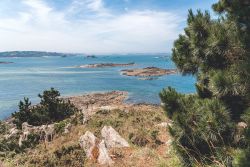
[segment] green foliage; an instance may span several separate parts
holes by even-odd
[[[20,101],[19,104],[19,112],[15,112],[15,113],[11,115],[14,117],[19,119],[15,119],[14,122],[17,126],[19,128],[21,128],[22,123],[30,119],[29,114],[30,116],[31,108],[31,101],[30,103],[29,98],[24,98],[24,101]]]
[[[63,133],[65,128],[68,123],[68,121],[67,120],[61,121],[57,123],[56,122],[54,126],[55,132],[61,134],[59,133]]]
[[[172,118],[175,113],[181,111],[182,109],[181,101],[180,101],[182,96],[184,96],[180,94],[175,91],[176,90],[170,87],[166,88],[168,89],[163,89],[161,93],[159,94],[164,106],[163,107],[166,112],[168,117],[171,118]]]
[[[230,116],[224,105],[217,99],[200,99],[191,95],[182,95],[179,99],[182,110],[179,110],[172,119],[174,121],[173,126],[169,127],[169,131],[174,138],[174,147],[178,152],[183,162],[187,165],[193,164],[197,162],[201,162],[207,164],[217,161],[223,164],[227,164],[228,158],[227,153],[226,155],[227,146],[230,146],[233,140],[233,125],[231,122]],[[171,95],[173,90],[170,89],[164,93],[167,98]],[[165,100],[166,105],[173,102]],[[165,96],[162,96],[163,100]]]
[[[165,89],[160,93],[161,100],[164,104],[164,108],[167,114],[174,122],[173,126],[170,129],[171,134],[174,138],[174,145],[184,163],[189,166],[209,164],[219,166],[231,166],[232,156],[228,151],[233,143],[233,139],[238,134],[233,132],[238,121],[244,121],[247,125],[244,134],[247,145],[243,152],[234,157],[240,159],[239,166],[249,166],[250,126],[250,116],[248,108],[250,107],[250,9],[250,0],[219,0],[219,2],[213,5],[214,11],[221,15],[216,19],[212,19],[207,11],[203,12],[199,10],[195,13],[190,9],[187,20],[187,26],[185,29],[185,34],[180,35],[174,44],[172,58],[180,72],[184,75],[190,74],[198,76],[196,85],[197,95],[183,95],[178,93],[171,88]]]
[[[61,149],[54,152],[56,159],[56,166],[63,166],[67,167],[68,166],[83,167],[86,157],[84,150],[81,149],[80,146],[76,145],[77,146],[73,145],[75,146],[62,147]]]
[[[32,133],[34,134],[30,134],[27,136],[27,140],[24,140],[22,143],[21,149],[22,147],[22,149],[29,148],[33,148],[38,144],[39,144],[40,139],[40,135],[38,134]]]
[[[0,159],[2,158],[6,158],[7,156],[14,155],[18,153],[20,153],[24,151],[25,147],[19,147],[18,143],[19,135],[15,135],[15,136],[10,137],[12,138],[6,139],[4,138],[0,140]]]
[[[52,123],[55,122],[60,121],[71,116],[72,115],[77,112],[77,110],[74,106],[74,105],[69,102],[71,101],[65,101],[59,97],[60,93],[56,90],[52,88],[49,90],[44,91],[42,95],[41,94],[37,95],[40,97],[41,101],[38,105],[34,106],[31,106],[31,103],[28,98],[24,98],[24,101],[20,101],[19,106],[19,112],[16,112],[11,115],[15,118],[14,122],[17,126],[20,129],[23,122],[27,122],[31,125],[39,126],[39,125]]]

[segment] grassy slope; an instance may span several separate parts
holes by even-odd
[[[6,163],[7,166],[16,166],[17,163],[20,166],[54,166],[52,164],[58,161],[55,156],[57,152],[62,150],[63,147],[68,148],[72,145],[76,151],[66,155],[63,160],[60,160],[60,166],[67,166],[67,158],[76,162],[73,166],[98,166],[96,163],[89,160],[85,160],[84,157],[79,159],[79,155],[82,156],[81,149],[78,148],[78,143],[80,136],[84,134],[87,130],[93,132],[98,137],[100,137],[100,132],[103,126],[110,125],[123,137],[129,142],[131,146],[130,148],[115,149],[109,150],[115,162],[114,166],[120,167],[125,166],[141,166],[145,167],[158,166],[179,166],[179,162],[175,156],[171,152],[169,147],[166,143],[169,139],[166,128],[155,126],[162,122],[168,122],[161,108],[156,106],[143,105],[135,105],[137,106],[130,107],[128,111],[114,110],[105,110],[99,111],[93,116],[90,119],[85,125],[74,125],[69,134],[57,134],[57,137],[50,143],[41,143],[36,148],[28,150],[27,153],[19,154],[7,162]]]

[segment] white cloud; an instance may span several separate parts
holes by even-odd
[[[42,0],[22,0],[22,2],[27,8],[23,11],[18,11],[18,17],[14,17],[0,18],[0,51],[13,50],[39,50],[65,52],[103,53],[154,52],[165,52],[170,51],[173,40],[177,38],[178,34],[181,32],[180,25],[183,21],[181,17],[176,14],[169,12],[155,11],[151,10],[137,11],[128,11],[118,15],[113,13],[106,7],[102,0],[74,0],[71,5],[63,11],[56,11],[53,7],[49,6]]]

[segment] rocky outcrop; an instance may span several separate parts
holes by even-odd
[[[90,116],[94,114],[96,112],[102,110],[109,110],[121,107],[124,107],[123,101],[127,98],[128,93],[123,91],[111,91],[113,92],[99,93],[87,94],[85,95],[68,97],[64,97],[64,100],[68,100],[73,104],[82,112],[84,116],[82,122],[83,120],[83,124],[84,124],[89,120]]]
[[[81,136],[79,141],[80,143],[81,148],[83,148],[88,158],[98,162],[101,165],[107,165],[109,166],[113,164],[114,163],[112,159],[109,154],[109,150],[112,148],[116,148],[129,147],[129,146],[128,142],[124,139],[110,126],[105,126],[101,131],[101,135],[103,138],[101,141],[95,137],[94,134],[88,131],[82,136]]]
[[[129,145],[127,141],[119,135],[119,133],[114,130],[111,126],[104,126],[102,130],[101,129],[101,134],[104,139],[105,143],[107,147],[107,148],[111,149],[109,148],[114,148],[129,147]]]
[[[93,55],[89,55],[85,56],[85,58],[97,58],[97,56]]]
[[[54,129],[54,124],[38,126],[34,126],[30,125],[26,122],[25,121],[22,125],[22,133],[19,138],[19,146],[21,146],[23,141],[27,140],[29,135],[32,134],[36,134],[40,135],[40,139],[46,141],[44,142],[49,142],[53,140],[54,132],[55,132]]]
[[[130,76],[147,77],[160,76],[166,75],[173,74],[177,73],[177,70],[175,69],[163,69],[156,67],[145,67],[147,68],[137,69],[126,69],[121,71],[122,76],[123,75]]]
[[[0,64],[12,64],[14,62],[1,62],[0,60]]]
[[[136,64],[134,63],[119,64],[117,63],[102,63],[98,64],[90,64],[77,66],[77,68],[98,68],[113,67],[119,67],[132,66]]]

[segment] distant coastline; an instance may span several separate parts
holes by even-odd
[[[60,56],[62,57],[71,56],[78,55],[76,54],[70,53],[66,53],[50,52],[34,51],[9,51],[7,52],[0,52],[0,58],[3,57],[36,57],[53,56]]]
[[[166,57],[167,57],[171,54],[169,53],[116,53],[118,54],[113,53],[107,54],[109,53],[98,54],[94,55],[85,53],[70,53],[56,52],[38,51],[6,51],[4,52],[0,52],[0,58],[3,57],[36,57],[53,56],[57,56],[61,57],[74,56],[81,55],[85,58],[96,58],[99,56],[118,56],[116,55],[123,56],[133,55],[137,56],[141,55],[145,56],[146,55],[151,56],[155,56],[155,58]]]

